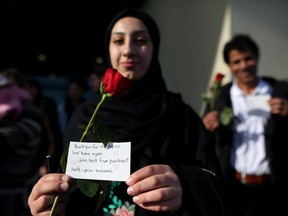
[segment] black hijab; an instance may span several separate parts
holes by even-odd
[[[109,44],[111,31],[115,23],[120,19],[124,17],[134,17],[140,19],[145,25],[149,31],[153,46],[153,56],[150,67],[144,77],[139,81],[135,82],[135,89],[127,94],[119,100],[104,102],[94,119],[101,124],[106,126],[114,133],[116,137],[113,141],[122,142],[132,141],[132,171],[139,168],[140,164],[155,163],[180,163],[194,163],[200,154],[196,155],[195,153],[203,140],[202,122],[196,113],[188,106],[183,101],[180,94],[177,94],[167,91],[165,83],[162,77],[161,70],[158,59],[160,39],[158,28],[153,19],[145,12],[129,8],[119,13],[112,21],[107,30],[105,44],[109,67],[111,66],[109,54]],[[100,93],[98,98],[89,101],[76,111],[73,118],[68,127],[67,139],[67,145],[70,140],[79,141],[80,137],[83,132],[77,126],[88,122],[91,117],[93,112],[101,97]],[[90,141],[95,141],[92,135],[85,140]],[[139,163],[139,158],[143,159]],[[190,154],[187,149],[191,150]]]
[[[137,86],[141,85],[146,86],[149,84],[149,87],[156,88],[160,90],[166,90],[166,86],[164,81],[162,77],[161,68],[158,59],[159,50],[160,42],[160,36],[157,24],[155,22],[148,14],[143,11],[133,8],[127,8],[116,15],[112,21],[109,25],[106,32],[105,43],[105,48],[107,60],[108,67],[112,67],[110,59],[109,48],[111,33],[112,29],[117,21],[125,17],[133,17],[138,19],[142,21],[147,28],[151,38],[153,46],[153,52],[152,61],[150,66],[146,74],[141,80],[137,82]]]

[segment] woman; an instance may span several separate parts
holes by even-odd
[[[33,215],[47,215],[51,208],[56,193],[62,192],[63,194],[56,210],[59,215],[64,215],[64,211],[69,215],[167,215],[224,215],[221,197],[217,190],[217,179],[213,173],[202,168],[215,170],[212,166],[217,167],[218,163],[212,146],[209,146],[205,130],[201,120],[191,108],[183,102],[180,95],[168,91],[162,77],[158,57],[160,38],[157,26],[151,17],[145,13],[135,9],[128,9],[119,13],[108,27],[105,44],[109,66],[118,70],[121,74],[134,82],[134,89],[118,100],[103,104],[96,116],[96,121],[106,126],[114,132],[117,138],[117,142],[131,141],[131,167],[132,173],[126,182],[112,182],[108,184],[106,196],[97,213],[94,213],[97,203],[94,199],[87,198],[76,190],[68,194],[67,192],[72,185],[71,178],[63,174],[49,174],[40,179],[33,189],[29,198],[29,205]],[[67,144],[71,140],[79,140],[82,132],[76,125],[87,124],[96,106],[101,98],[100,94],[96,100],[86,102],[74,114],[69,124],[65,139]],[[95,141],[92,136],[88,136],[85,141]],[[118,206],[114,203],[117,199]]]

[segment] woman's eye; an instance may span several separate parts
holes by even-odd
[[[142,38],[138,38],[137,41],[138,44],[143,45],[148,43],[148,41],[146,39]]]
[[[117,45],[122,44],[124,43],[124,40],[122,39],[117,39],[113,40],[114,45],[115,44],[119,44]]]

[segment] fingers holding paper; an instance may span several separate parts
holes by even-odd
[[[33,188],[28,199],[28,204],[30,208],[31,214],[34,216],[48,216],[50,212],[55,198],[58,193],[61,193],[61,196],[59,196],[57,207],[55,211],[55,215],[62,215],[64,216],[65,212],[65,208],[68,201],[68,197],[66,192],[68,191],[72,183],[72,179],[68,176],[64,174],[59,174],[53,173],[55,174],[47,174],[40,178]]]
[[[274,97],[275,98],[271,98],[268,102],[271,108],[271,113],[273,114],[277,114],[283,116],[284,116],[288,115],[288,100],[282,98],[278,98]]]
[[[171,167],[167,165],[149,165],[135,172],[130,176],[126,182],[128,186],[127,193],[133,197],[133,201],[141,207],[148,210],[155,211],[175,212],[179,209],[182,203],[182,189],[180,181],[178,177]]]

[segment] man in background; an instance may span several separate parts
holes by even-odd
[[[288,84],[270,77],[261,77],[257,75],[258,64],[260,58],[260,54],[258,46],[254,40],[248,35],[236,35],[224,46],[223,56],[233,75],[233,81],[227,84],[221,88],[216,101],[216,111],[208,112],[202,117],[206,128],[210,131],[218,134],[220,138],[217,150],[225,176],[225,179],[231,191],[237,206],[233,215],[248,216],[266,216],[277,215],[281,208],[278,204],[278,196],[275,192],[284,190],[285,184],[285,169],[286,154],[284,151],[288,142]],[[225,109],[231,109],[233,113],[233,117],[228,125],[221,123],[220,117]]]

